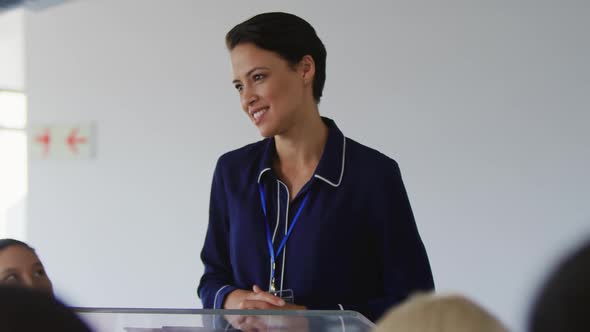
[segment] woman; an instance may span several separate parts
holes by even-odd
[[[0,285],[5,286],[21,286],[40,290],[53,295],[53,291],[52,284],[41,262],[33,249],[25,243],[14,239],[0,239]]]
[[[210,205],[210,221],[201,257],[206,268],[197,290],[205,308],[248,309],[336,309],[359,311],[372,320],[376,319],[390,306],[404,300],[412,291],[433,289],[433,280],[426,252],[419,236],[397,163],[384,155],[345,137],[332,120],[320,117],[318,107],[325,80],[326,49],[311,25],[299,17],[284,13],[264,13],[235,26],[226,36],[233,72],[233,83],[239,95],[242,109],[265,139],[220,156],[214,173]]]

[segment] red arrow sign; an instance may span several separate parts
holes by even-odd
[[[51,144],[51,139],[50,130],[47,128],[43,134],[36,137],[36,141],[41,144],[43,145],[43,158],[46,158],[49,152],[50,142]]]
[[[68,136],[66,140],[67,144],[72,152],[75,154],[78,154],[78,144],[86,144],[87,142],[87,138],[85,137],[77,137],[79,129],[80,128],[74,128]]]

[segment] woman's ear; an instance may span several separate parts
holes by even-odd
[[[312,84],[315,76],[315,62],[312,56],[308,55],[305,55],[300,61],[299,65],[301,74],[305,84],[308,85],[308,84]]]

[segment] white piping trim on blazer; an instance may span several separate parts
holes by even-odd
[[[280,211],[280,205],[279,194],[280,194],[277,189],[277,202],[278,206],[277,211],[277,220],[273,234],[272,241],[274,243],[275,236],[278,228],[279,223]],[[272,168],[266,168],[262,170],[261,171],[259,175],[257,181],[259,184],[262,176],[265,172],[270,170]],[[271,281],[269,277],[269,290]]]
[[[272,242],[274,246],[274,242],[277,230],[278,230],[278,226],[280,222],[280,193],[279,188],[280,190],[280,185],[277,181],[277,219],[274,232],[273,234],[272,241]],[[268,288],[270,289],[271,283],[271,277],[269,277],[269,284]],[[272,269],[272,261],[271,264],[270,268]]]
[[[342,162],[341,172],[339,180],[337,184],[335,184],[323,177],[319,175],[315,174],[314,177],[318,178],[335,187],[339,187],[341,183],[343,176],[345,165],[346,138],[347,137],[343,137]],[[286,243],[283,252],[283,257],[281,277],[281,286],[280,290],[283,290],[284,271],[286,256],[285,257],[286,249]],[[260,173],[258,179],[258,183],[259,183],[263,174],[272,168],[264,168]],[[286,226],[285,230],[287,233],[288,225],[288,203],[287,205],[286,222]],[[287,186],[279,180],[276,181],[280,182],[287,190],[287,195],[289,199],[289,192]],[[280,213],[280,209],[277,209],[277,219]],[[273,235],[273,243],[274,241],[274,233]],[[277,227],[278,225],[278,219],[277,220]],[[276,233],[276,227],[275,229],[275,235]]]
[[[281,273],[281,283],[280,290],[283,291],[284,271],[286,263],[286,255],[287,243],[285,243],[283,250],[282,270]],[[289,203],[287,203],[286,208],[285,229],[285,235],[287,234],[288,228],[289,208]],[[290,194],[288,190],[288,188],[284,183],[279,180],[277,180],[278,182],[284,186],[287,193],[287,202],[290,202]]]
[[[340,177],[337,184],[335,184],[323,177],[319,175],[314,175],[314,177],[315,177],[322,180],[331,185],[334,187],[339,187],[341,183],[343,176],[345,164],[345,158],[346,142],[346,138],[345,136],[343,140],[342,159],[342,164]]]
[[[231,285],[225,285],[221,287],[216,293],[214,299],[214,304],[213,308],[216,309],[217,309],[216,304],[218,295],[220,292],[220,291],[229,286]]]
[[[274,245],[274,242],[278,228],[280,215],[280,193],[278,189],[279,189],[279,183],[277,183],[277,219],[274,232],[273,231],[272,242]]]
[[[281,281],[281,291],[283,290],[284,272],[285,267],[286,263],[286,254],[287,244],[286,242],[283,251],[283,260],[282,264]],[[288,220],[289,222],[289,203],[286,206],[285,230],[285,235],[286,237],[289,225]],[[288,190],[288,188],[285,184],[281,182],[285,188],[287,192],[287,202],[291,202],[290,201],[290,194]]]
[[[342,164],[340,177],[338,183],[336,184],[328,180],[320,175],[315,174],[314,177],[318,178],[335,187],[339,187],[341,183],[343,176],[345,165],[345,161],[346,141],[346,137],[343,137],[342,161]],[[267,171],[271,169],[272,168],[266,168],[260,171],[257,183],[258,182],[259,183],[263,174]]]
[[[265,172],[271,169],[272,168],[266,168],[262,170],[259,175],[257,182],[260,183],[261,177]]]

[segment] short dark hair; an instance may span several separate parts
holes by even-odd
[[[274,52],[286,60],[292,66],[300,62],[305,55],[310,55],[315,63],[315,73],[313,85],[313,97],[318,104],[322,95],[326,77],[326,59],[327,53],[323,43],[317,35],[315,30],[308,22],[293,14],[278,12],[270,12],[257,15],[233,27],[226,35],[226,46],[230,51],[239,44],[246,43],[251,43],[262,49]]]
[[[0,239],[0,251],[1,251],[9,247],[16,246],[20,246],[25,248],[29,250],[34,253],[36,253],[34,249],[24,242],[17,240],[9,238],[4,238],[6,239]]]
[[[529,319],[529,331],[533,332],[566,331],[587,331],[590,325],[590,316],[588,312],[588,305],[590,301],[590,238],[584,245],[576,250],[557,266],[543,285],[534,302]]]

